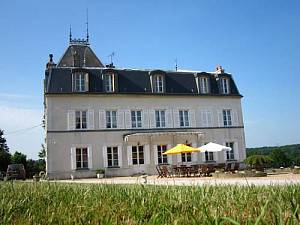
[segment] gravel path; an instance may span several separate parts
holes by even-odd
[[[54,182],[75,183],[81,183],[116,184],[143,184],[145,183],[153,185],[171,185],[188,186],[195,185],[199,186],[208,185],[236,185],[249,186],[256,185],[254,186],[269,185],[280,185],[295,184],[300,185],[300,174],[281,174],[279,175],[270,175],[266,177],[248,178],[219,178],[205,177],[193,178],[195,177],[187,178],[158,178],[155,176],[148,176],[146,179],[142,177],[118,177],[98,179],[93,178],[91,179],[59,180]]]

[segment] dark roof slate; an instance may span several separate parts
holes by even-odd
[[[127,94],[132,93],[143,94],[158,94],[156,93],[152,93],[150,77],[150,71],[144,70],[138,70],[106,68],[84,68],[83,70],[89,74],[89,93],[105,93],[103,90],[103,74],[108,73],[114,73],[116,82],[116,91],[113,93],[106,93],[109,94]],[[198,94],[198,90],[196,82],[195,74],[191,72],[187,72],[165,71],[165,82],[166,88],[164,94],[196,95],[202,95]],[[80,68],[63,68],[65,67],[57,68],[57,67],[50,70],[46,77],[45,86],[46,84],[45,93],[72,93],[72,71],[80,71]],[[230,74],[222,74],[217,77],[211,73],[204,74],[209,77],[210,93],[205,95],[221,95],[218,81],[218,77],[225,76],[230,79],[230,89],[231,91],[229,95],[241,96]]]
[[[89,67],[104,67],[102,63],[88,45],[69,45],[69,46],[64,54],[57,64],[57,67],[73,67],[74,65],[74,56],[78,58],[78,65],[74,66],[79,66],[82,67],[82,66]]]

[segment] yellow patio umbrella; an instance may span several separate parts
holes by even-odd
[[[199,152],[200,150],[196,148],[191,147],[183,144],[177,144],[176,146],[170,149],[163,153],[163,155],[171,155],[185,153]]]

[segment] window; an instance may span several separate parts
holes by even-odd
[[[207,152],[206,150],[205,155],[205,160],[208,161],[214,161],[214,157],[213,152]]]
[[[76,92],[82,92],[87,91],[85,85],[86,79],[85,81],[86,77],[86,74],[80,73],[77,73],[73,74],[73,90]]]
[[[144,151],[143,146],[132,146],[132,163],[133,165],[137,165],[144,164]]]
[[[231,147],[232,150],[230,151],[226,151],[226,156],[227,160],[234,160],[234,142],[227,142],[226,145],[227,147]]]
[[[105,92],[113,92],[114,90],[114,74],[110,73],[109,74],[105,74],[104,77],[104,88]]]
[[[189,127],[189,115],[188,110],[179,110],[179,117],[180,123],[180,127]]]
[[[224,109],[223,112],[223,122],[224,126],[232,126],[232,121],[231,110],[229,109]]]
[[[117,112],[115,111],[106,111],[106,128],[117,128]]]
[[[119,165],[118,158],[118,147],[107,147],[107,151],[108,167],[117,167]]]
[[[201,113],[202,124],[204,127],[208,127],[212,126],[212,112],[209,110],[202,110]]]
[[[183,153],[181,154],[182,162],[191,162],[192,160],[191,153]]]
[[[87,111],[75,111],[75,119],[76,123],[75,125],[76,129],[87,129]]]
[[[131,116],[132,128],[140,128],[142,127],[142,123],[141,112],[140,110],[133,110],[135,111],[131,111]]]
[[[167,145],[158,145],[157,148],[158,164],[166,164],[168,163],[167,156],[168,155],[166,155],[161,154],[164,153],[167,149]]]
[[[155,75],[154,78],[154,92],[158,93],[162,93],[164,88],[163,83],[163,81],[164,79],[162,75]]]
[[[156,123],[156,127],[159,128],[164,127],[166,126],[165,121],[165,111],[163,110],[156,110],[155,113]]]
[[[201,94],[205,94],[209,93],[208,78],[206,77],[200,77],[199,82],[200,80],[200,92]]]
[[[229,79],[227,78],[221,78],[220,82],[221,80],[221,93],[224,94],[229,94]]]
[[[79,169],[83,169],[88,168],[88,149],[86,148],[76,148],[76,168]]]

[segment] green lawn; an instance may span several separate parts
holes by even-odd
[[[193,187],[155,186],[127,185],[73,184],[45,183],[0,182],[0,224],[128,224],[254,224],[299,224],[300,204],[300,185],[257,187],[219,186]]]

